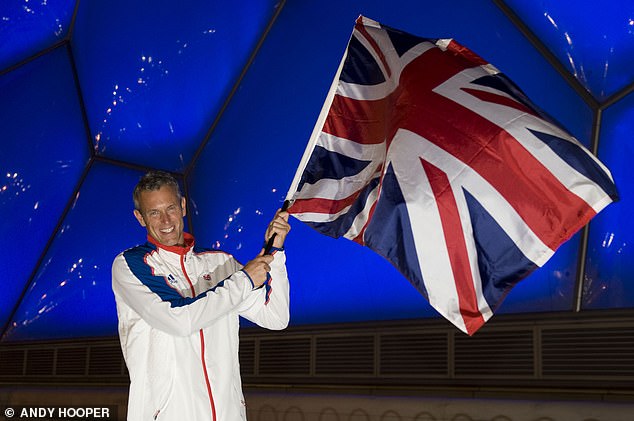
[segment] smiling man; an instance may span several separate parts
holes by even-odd
[[[186,203],[185,198],[181,196],[177,185],[173,186],[171,182],[168,184],[157,184],[158,189],[152,190],[148,190],[147,180],[146,183],[137,185],[134,192],[134,201],[135,207],[134,214],[139,223],[146,228],[148,235],[159,243],[166,246],[185,246],[184,237],[184,216],[186,216]]]
[[[289,322],[289,286],[285,264],[284,240],[290,229],[287,212],[278,211],[266,230],[265,241],[274,235],[272,256],[261,253],[243,267],[230,254],[198,247],[190,234],[185,232],[186,200],[181,195],[177,181],[168,173],[155,171],[144,175],[134,189],[134,216],[147,232],[147,243],[121,252],[113,263],[112,284],[117,306],[120,341],[131,380],[128,405],[128,420],[190,420],[233,421],[246,419],[246,409],[241,387],[238,354],[239,315],[268,329],[284,329]]]

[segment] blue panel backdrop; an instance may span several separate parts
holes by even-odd
[[[92,135],[97,153],[110,158],[180,172],[188,165],[256,44],[258,39],[274,13],[276,1],[249,0],[237,7],[209,1],[173,2],[104,0],[81,2],[72,41]]]
[[[89,160],[89,144],[83,124],[76,90],[66,49],[61,47],[0,77],[0,188],[0,213],[4,221],[0,225],[0,275],[2,290],[0,297],[0,325],[4,325],[17,302],[48,240],[54,233],[54,229],[73,193]]]
[[[64,38],[68,33],[76,0],[18,1],[6,1],[0,2],[0,71],[21,61],[53,45]]]
[[[124,165],[130,164],[185,172],[194,234],[201,245],[225,249],[244,263],[259,251],[265,226],[280,205],[297,167],[358,15],[425,37],[457,39],[507,74],[543,109],[588,146],[594,119],[590,108],[490,0],[458,0],[450,2],[403,0],[298,1],[250,0],[241,3],[211,2],[81,1],[71,42],[82,98],[80,102],[66,45],[20,66],[12,66],[68,37],[75,0],[49,0],[40,2],[3,2],[0,6],[0,73],[0,96],[0,212],[6,223],[0,225],[0,278],[4,284],[0,299],[0,324],[11,327],[2,340],[16,340],[111,335],[116,333],[116,315],[110,285],[110,265],[117,252],[145,240],[145,232],[132,217],[131,191],[141,173]],[[425,300],[387,261],[354,243],[322,236],[295,220],[288,242],[293,324],[434,317],[438,316]],[[590,0],[571,4],[548,0],[540,3],[509,0],[505,0],[596,98],[606,98],[629,84],[634,77],[634,13],[629,2],[611,1],[595,4]],[[583,309],[634,307],[634,292],[628,285],[633,271],[632,181],[634,98],[632,94],[604,111],[599,156],[613,171],[622,201],[609,206],[591,225]],[[542,268],[513,288],[498,313],[571,310],[579,239],[577,234]],[[226,109],[221,108],[262,33],[281,5],[282,11]],[[198,159],[192,162],[217,116],[222,117]],[[72,196],[91,164],[75,202]],[[24,298],[13,318],[9,319],[26,288]],[[123,161],[124,166],[105,164],[106,160]],[[91,163],[89,147],[97,156]]]
[[[632,218],[634,205],[634,165],[634,143],[631,138],[634,131],[634,95],[630,95],[607,109],[603,114],[603,119],[600,149],[598,155],[611,170],[620,194],[620,201],[611,205],[597,216],[590,226],[590,238],[583,298],[583,307],[589,309],[634,307],[634,289],[632,285],[634,278],[634,223]]]
[[[137,171],[97,162],[92,166],[73,205],[26,294],[3,339],[10,341],[22,340],[115,335],[117,325],[114,298],[111,288],[111,266],[115,256],[127,248],[146,241],[145,229],[141,227],[133,216],[132,191],[141,174]]]
[[[561,122],[587,145],[592,125],[591,111],[490,2],[465,0],[451,3],[435,2],[407,2],[353,1],[336,4],[337,14],[318,1],[288,2],[188,179],[194,229],[199,241],[235,254],[243,262],[255,255],[262,242],[261,234],[273,212],[281,205],[345,48],[355,20],[360,13],[388,25],[427,37],[453,37],[490,61],[517,82],[539,105]],[[291,303],[292,324],[427,317],[436,315],[429,305],[390,264],[360,246],[342,239],[334,240],[321,235],[293,220],[293,229],[288,241],[289,265],[292,280]],[[501,311],[551,311],[571,308],[578,241],[576,236],[560,250],[546,266],[524,281],[512,291]]]
[[[537,8],[533,2],[522,0],[504,0],[508,4],[557,57],[562,64],[598,99],[602,100],[614,94],[628,85],[634,76],[634,62],[630,59],[634,53],[634,6],[630,1],[599,2],[595,0],[578,0],[572,3],[555,0],[543,0]]]

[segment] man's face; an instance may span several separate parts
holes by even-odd
[[[146,228],[149,235],[159,243],[166,246],[184,245],[184,223],[183,218],[186,214],[186,202],[184,197],[179,200],[175,188],[165,185],[158,190],[142,192],[139,199],[140,210],[134,210],[134,215],[141,225]]]

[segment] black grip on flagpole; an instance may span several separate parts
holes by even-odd
[[[270,254],[271,250],[272,249],[274,240],[276,236],[276,233],[272,233],[274,234],[270,237],[265,246],[263,255],[267,255]],[[281,211],[286,211],[288,208],[290,204],[290,200],[285,200],[281,209]]]

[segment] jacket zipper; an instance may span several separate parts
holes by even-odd
[[[212,420],[216,421],[216,413],[215,404],[207,370],[205,358],[205,343],[204,334],[202,329],[200,329],[199,332],[201,348],[201,363],[203,370],[206,384],[212,412]],[[181,268],[186,280],[188,281],[192,293],[192,297],[195,297],[196,295],[194,287],[188,275],[184,265],[185,261],[185,255],[181,255],[180,260]]]

